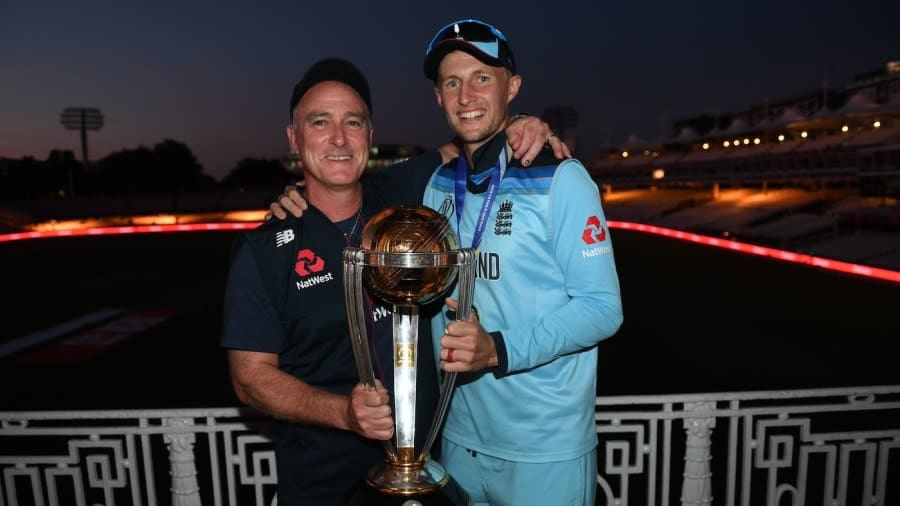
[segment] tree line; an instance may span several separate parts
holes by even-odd
[[[170,139],[166,139],[149,148],[143,146],[114,152],[99,160],[91,162],[87,168],[70,150],[52,150],[44,161],[29,157],[18,159],[0,158],[0,199],[9,200],[66,198],[75,195],[106,195],[175,193],[256,187],[280,188],[297,177],[283,167],[280,160],[245,158],[220,182],[203,172],[203,167],[186,144]]]

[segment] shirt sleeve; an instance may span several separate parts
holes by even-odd
[[[277,353],[281,351],[284,335],[279,317],[264,287],[251,249],[245,240],[238,245],[233,258],[228,275],[225,293],[223,323],[223,334],[220,343],[222,347],[248,351]]]
[[[434,170],[441,165],[441,156],[439,151],[435,149],[416,156],[399,163],[394,164],[370,176],[370,181],[388,201],[406,204],[421,204],[425,189]]]
[[[563,273],[568,302],[533,323],[521,327],[501,330],[506,351],[506,373],[535,367],[551,361],[562,355],[585,350],[616,333],[623,321],[623,315],[619,283],[613,254],[611,238],[596,185],[581,164],[575,160],[567,160],[558,168],[551,194],[550,245],[554,259]]]

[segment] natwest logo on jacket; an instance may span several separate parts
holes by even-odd
[[[321,272],[325,266],[324,260],[316,255],[311,249],[304,249],[298,252],[297,259],[294,269],[297,274],[302,277],[307,277],[314,273]]]
[[[330,272],[321,273],[325,268],[325,264],[324,260],[309,249],[304,249],[298,252],[297,261],[294,267],[295,273],[303,279],[296,281],[296,288],[300,290],[333,281],[335,276]]]

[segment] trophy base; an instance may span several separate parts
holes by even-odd
[[[428,459],[425,464],[407,469],[384,463],[374,466],[369,472],[366,480],[354,489],[344,506],[468,506],[472,504],[468,495],[440,464]]]
[[[452,477],[443,487],[427,493],[415,493],[408,495],[389,494],[378,490],[367,483],[361,483],[353,492],[343,506],[471,506],[472,502],[468,495]]]

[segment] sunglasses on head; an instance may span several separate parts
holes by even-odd
[[[491,25],[475,19],[465,19],[450,23],[439,29],[427,47],[426,56],[440,43],[449,40],[461,40],[471,43],[490,56],[499,60],[504,58],[500,51],[500,42],[508,43],[505,35],[498,29]]]

